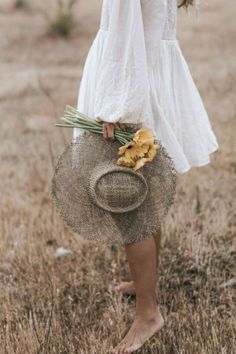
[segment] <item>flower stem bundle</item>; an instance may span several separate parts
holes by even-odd
[[[114,130],[115,139],[123,145],[119,148],[118,155],[121,157],[117,160],[117,164],[120,165],[133,168],[135,171],[139,169],[143,166],[148,162],[152,161],[160,147],[159,144],[155,143],[154,135],[152,131],[148,129],[143,128],[133,133],[116,129]],[[83,113],[77,111],[76,109],[69,105],[67,105],[65,111],[63,119],[62,117],[63,124],[55,124],[59,127],[76,128],[84,129],[97,134],[103,134],[103,129],[102,122],[96,121],[91,119]]]
[[[91,119],[89,117],[82,113],[77,111],[76,109],[69,105],[67,105],[65,110],[64,117],[61,118],[64,123],[62,124],[57,124],[55,125],[59,127],[76,128],[84,129],[92,132],[97,133],[102,135],[103,134],[103,130],[102,123]],[[117,129],[114,131],[115,139],[118,141],[123,145],[127,144],[128,143],[133,140],[134,134],[134,133],[123,131]]]

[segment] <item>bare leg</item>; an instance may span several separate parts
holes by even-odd
[[[123,293],[123,294],[134,295],[135,293],[134,281],[133,280],[131,281],[123,281],[118,284],[115,288],[117,291]],[[158,274],[159,276],[159,271],[160,253],[160,245],[162,232],[161,231],[161,225],[153,235],[155,241],[157,257],[157,268]]]
[[[136,295],[136,312],[133,323],[129,331],[119,345],[113,349],[112,353],[120,354],[127,353],[132,353],[141,347],[147,339],[148,339],[162,327],[164,323],[163,317],[162,317],[158,306],[155,288],[156,286],[156,273],[157,255],[154,237],[152,236],[142,241],[133,243],[133,244],[125,246],[126,252],[135,287]]]
[[[159,268],[160,256],[160,252],[161,236],[162,234],[161,225],[153,235],[156,247],[157,257],[157,271]]]

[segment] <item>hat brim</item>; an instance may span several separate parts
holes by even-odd
[[[146,179],[148,186],[148,192],[145,201],[135,210],[121,214],[111,213],[100,208],[94,204],[88,191],[89,177],[94,169],[98,164],[108,162],[116,167],[117,156],[117,152],[120,145],[118,141],[112,142],[107,140],[96,134],[86,132],[86,134],[80,136],[77,142],[73,142],[69,144],[59,158],[52,180],[52,197],[55,203],[57,210],[65,222],[77,233],[84,238],[92,241],[110,243],[116,242],[120,243],[129,244],[147,237],[151,235],[156,230],[167,213],[174,200],[176,184],[176,172],[172,160],[167,153],[163,146],[159,143],[161,147],[153,161],[147,164],[137,172],[142,174]]]

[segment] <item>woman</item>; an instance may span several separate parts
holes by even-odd
[[[173,0],[104,0],[100,28],[89,52],[84,69],[78,102],[78,110],[103,122],[104,138],[114,139],[114,128],[123,129],[125,124],[141,124],[153,130],[172,158],[178,173],[184,173],[194,166],[201,166],[209,163],[209,155],[218,149],[218,145],[200,96],[190,74],[188,66],[182,54],[176,36],[176,21],[178,4]],[[136,312],[133,324],[123,340],[113,349],[112,353],[131,353],[142,347],[140,346],[163,326],[164,321],[159,309],[156,291],[156,275],[159,257],[161,230],[157,230],[156,234],[142,241],[133,243],[125,247],[133,281],[121,283],[116,289],[125,293],[136,293]],[[178,5],[188,7],[195,0],[184,0]],[[80,129],[74,129],[74,140],[81,134]]]

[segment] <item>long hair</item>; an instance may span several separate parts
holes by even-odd
[[[194,5],[195,0],[181,0],[178,6],[179,8],[182,7],[188,8],[189,5]]]

